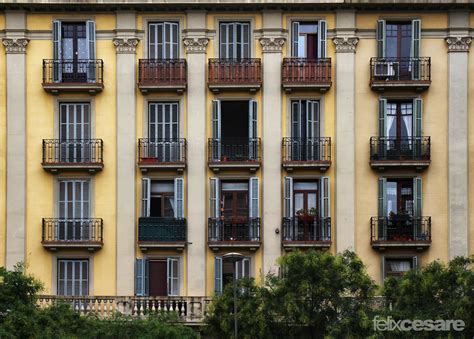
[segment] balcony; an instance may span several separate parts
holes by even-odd
[[[390,217],[371,217],[371,246],[375,249],[383,250],[387,248],[414,248],[421,250],[431,246],[431,217],[415,217],[408,215],[397,215]]]
[[[92,173],[103,170],[103,143],[102,139],[71,139],[67,140],[53,139],[44,139],[42,145],[42,150],[43,154],[42,161],[42,168],[55,174],[59,171],[86,171]]]
[[[186,219],[154,217],[139,217],[138,236],[138,244],[141,249],[145,251],[151,248],[173,248],[182,251],[186,245],[186,232],[187,224]]]
[[[208,141],[208,164],[211,169],[216,172],[220,171],[222,169],[247,169],[254,172],[261,166],[261,142],[260,138],[251,139],[245,138],[217,139],[210,138]]]
[[[282,145],[282,166],[289,171],[299,168],[304,169],[318,169],[321,171],[326,171],[331,165],[331,137],[309,138],[286,138],[283,138]]]
[[[102,248],[103,244],[103,220],[99,218],[89,219],[72,219],[50,218],[44,218],[42,221],[42,244],[44,248],[55,251],[55,250],[63,248],[78,249],[85,249],[92,251]]]
[[[185,59],[139,59],[138,82],[138,87],[143,94],[147,94],[148,92],[167,91],[175,91],[181,95],[186,90],[187,82],[187,65]]]
[[[176,139],[151,139],[141,138],[138,142],[138,166],[142,172],[146,172],[150,170],[170,169],[182,172],[186,167],[186,154],[187,148],[186,139],[182,138]]]
[[[329,248],[331,245],[331,218],[320,218],[313,216],[297,216],[292,218],[283,218],[282,223],[283,234],[282,237],[282,244],[285,249],[299,248],[304,247],[312,247]]]
[[[381,170],[388,168],[413,168],[420,170],[427,168],[430,164],[430,136],[425,137],[396,138],[390,137],[371,137],[370,142],[370,163],[371,167]]]
[[[285,91],[290,92],[294,90],[315,90],[323,92],[327,91],[331,86],[332,83],[331,78],[331,58],[321,59],[291,58],[284,58],[282,66],[282,86]]]
[[[62,92],[86,92],[91,94],[95,94],[102,91],[104,87],[103,80],[103,60],[99,59],[73,60],[59,60],[45,59],[43,62],[43,80],[42,84],[45,91],[55,94]]]
[[[208,218],[208,246],[214,250],[218,250],[220,248],[226,248],[233,247],[246,248],[254,251],[260,247],[260,218],[249,218],[243,217],[241,218],[235,217],[233,218]]]
[[[214,92],[218,92],[222,90],[244,90],[252,92],[258,91],[262,85],[262,68],[260,59],[209,59],[208,80],[208,88]]]
[[[370,85],[371,89],[381,91],[393,89],[404,90],[411,90],[422,91],[428,89],[431,83],[431,57],[425,57],[421,58],[370,58]]]

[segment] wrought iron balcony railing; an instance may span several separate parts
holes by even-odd
[[[282,219],[283,233],[283,241],[308,242],[331,242],[331,218],[321,218],[314,216],[294,216],[296,217]]]
[[[150,217],[140,217],[139,219],[138,238],[139,242],[186,242],[186,227],[187,223],[185,218],[172,218]]]
[[[387,137],[370,137],[370,160],[374,162],[379,161],[419,161],[430,162],[430,149],[431,145],[429,136],[425,136],[423,137],[411,137],[407,138]]]
[[[209,59],[208,82],[209,87],[220,86],[228,86],[237,87],[241,86],[260,87],[262,83],[262,70],[261,59]]]
[[[431,82],[431,57],[407,58],[386,58],[374,57],[370,59],[370,82],[372,86],[382,83],[396,85],[409,85],[412,83],[424,84],[428,86]]]
[[[416,217],[409,215],[396,215],[389,217],[371,217],[371,243],[401,243],[420,242],[431,243],[431,217],[424,216],[422,217]]]
[[[81,165],[96,165],[100,167],[103,165],[103,139],[69,139],[65,140],[57,139],[44,139],[42,143],[42,149],[43,153],[42,162],[43,166],[58,166],[63,167]]]
[[[282,152],[283,150],[282,159],[283,163],[290,162],[331,162],[331,137],[307,138],[295,138],[285,137],[282,142]]]
[[[236,218],[208,218],[208,240],[211,242],[260,242],[260,218],[234,217]]]
[[[284,58],[282,66],[282,81],[283,87],[293,86],[328,87],[331,85],[331,58],[318,59],[296,58]]]
[[[160,87],[172,89],[173,88],[185,88],[187,83],[187,65],[185,59],[139,59],[138,84],[139,88],[147,88]]]
[[[99,59],[67,60],[65,59],[43,59],[43,86],[55,84],[94,84],[103,85],[103,60]]]
[[[42,242],[44,246],[51,245],[81,245],[88,246],[96,244],[101,246],[103,241],[103,220],[100,218],[76,218],[72,219],[56,218],[44,218],[42,221]]]
[[[245,138],[232,138],[218,139],[208,138],[208,161],[211,163],[222,162],[220,163],[233,162],[261,162],[261,157],[260,153],[261,149],[261,138],[255,138],[251,139]]]
[[[141,138],[138,142],[138,160],[139,164],[144,166],[149,165],[157,165],[165,163],[179,163],[186,164],[186,150],[187,148],[186,139],[182,138],[170,139],[151,139]]]

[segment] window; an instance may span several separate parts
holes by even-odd
[[[398,216],[402,216],[421,217],[422,199],[422,180],[419,176],[414,178],[379,178],[379,217]]]
[[[153,180],[149,178],[142,178],[142,217],[176,218],[184,218],[184,182],[183,178],[176,178],[173,180]]]
[[[59,124],[60,152],[59,157],[61,162],[75,162],[79,163],[84,162],[91,162],[91,155],[92,147],[86,141],[91,139],[91,126],[90,103],[59,103]]]
[[[255,160],[258,155],[258,142],[257,138],[258,120],[258,109],[256,100],[223,101],[219,100],[213,100],[212,130],[213,136],[213,142],[212,155],[213,161],[222,161],[231,160],[236,161]]]
[[[249,58],[251,54],[250,47],[250,23],[246,22],[221,22],[219,26],[219,35],[220,39],[219,52],[220,58],[225,59],[237,59],[237,60]]]
[[[72,22],[55,20],[53,23],[53,56],[55,61],[63,61],[54,64],[54,80],[60,82],[86,82],[95,81],[95,65],[93,61],[96,55],[95,46],[95,21]]]
[[[174,59],[179,58],[179,23],[175,22],[160,22],[156,23],[149,23],[148,53],[149,59]]]
[[[405,273],[413,269],[417,268],[417,256],[411,257],[383,257],[383,274],[382,278],[384,279],[387,277],[400,277]]]
[[[72,180],[59,180],[59,193],[58,208],[59,216],[58,233],[58,240],[85,240],[90,239],[91,234],[90,223],[86,220],[90,218],[90,184],[88,180],[81,180],[76,179]]]
[[[143,259],[136,259],[135,272],[135,294],[140,296],[144,295],[155,296],[179,296],[179,269],[179,258],[169,257],[169,258]]]
[[[315,22],[307,21],[292,21],[292,48],[291,53],[292,57],[312,59],[325,58],[326,56],[326,29],[327,25],[325,20],[313,21]]]
[[[226,285],[230,284],[236,279],[241,279],[245,277],[250,277],[250,259],[251,258],[247,257],[235,263],[227,259],[217,256],[215,259],[215,294],[221,294]]]
[[[77,259],[59,259],[57,262],[57,295],[76,296],[89,295],[89,261],[86,259],[81,260]]]

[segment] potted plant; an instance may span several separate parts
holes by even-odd
[[[306,222],[308,222],[313,220],[314,216],[310,215],[308,210],[304,209],[301,209],[296,212],[296,215],[299,221]]]

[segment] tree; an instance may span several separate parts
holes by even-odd
[[[383,294],[386,298],[387,308],[384,314],[395,319],[424,320],[435,320],[439,319],[448,320],[464,320],[466,329],[462,332],[463,337],[474,337],[474,271],[473,267],[474,259],[458,257],[450,261],[447,265],[436,260],[421,268],[412,270],[397,278],[391,277],[387,278],[384,283]],[[417,332],[418,337],[434,337],[433,332]],[[451,331],[451,335],[458,337],[462,333]],[[439,333],[440,337],[446,337],[447,332]],[[410,332],[400,334],[410,338]]]

